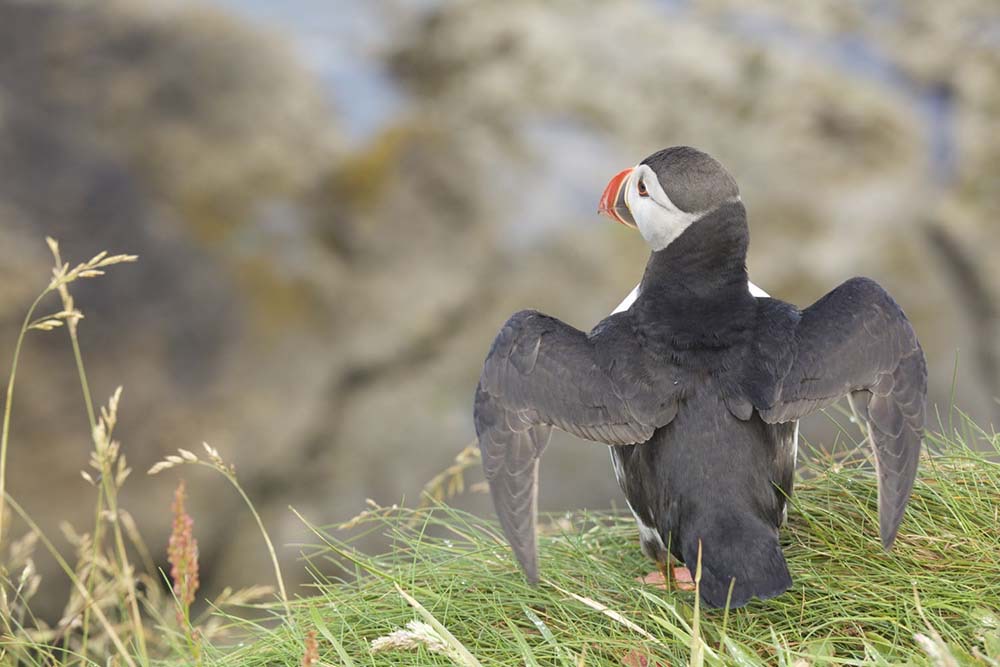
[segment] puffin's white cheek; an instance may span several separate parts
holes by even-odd
[[[664,236],[665,229],[663,227],[662,212],[656,204],[647,198],[639,198],[636,204],[633,214],[640,232],[646,241],[651,244],[655,245],[658,239]]]
[[[656,251],[664,249],[677,238],[697,219],[698,215],[686,213],[673,207],[663,207],[650,198],[641,198],[637,204],[633,214],[640,232],[652,249]]]

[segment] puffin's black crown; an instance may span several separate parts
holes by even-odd
[[[641,164],[649,166],[656,174],[663,190],[674,204],[684,212],[693,213],[707,212],[726,202],[739,197],[739,190],[735,180],[718,161],[706,153],[687,146],[677,146],[661,150],[644,159]]]

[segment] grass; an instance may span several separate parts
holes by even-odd
[[[949,440],[934,436],[894,551],[885,554],[879,545],[875,482],[870,470],[817,454],[805,466],[806,480],[799,484],[782,540],[796,585],[780,598],[730,611],[696,610],[693,592],[663,591],[636,582],[651,566],[639,552],[633,519],[604,513],[551,517],[540,545],[542,581],[536,589],[525,583],[495,523],[438,504],[425,509],[382,508],[370,510],[353,524],[391,536],[394,546],[389,554],[371,556],[360,553],[333,528],[315,529],[316,543],[305,551],[316,566],[333,563],[357,574],[351,581],[317,580],[315,595],[292,603],[299,631],[286,626],[249,632],[257,641],[241,648],[213,653],[209,665],[291,665],[296,651],[301,653],[300,628],[317,628],[325,640],[320,650],[330,664],[381,665],[477,665],[447,648],[453,644],[482,665],[556,665],[687,664],[790,665],[835,664],[1000,664],[1000,469],[996,459],[1000,440],[980,434],[991,449],[977,454],[957,435]],[[441,624],[449,633],[433,652],[426,641],[412,640],[413,648],[373,653],[370,644],[416,621]]]
[[[371,507],[345,525],[318,527],[299,515],[316,539],[300,548],[316,582],[307,595],[289,597],[267,529],[229,464],[208,444],[196,453],[182,448],[148,472],[207,466],[233,486],[256,521],[273,566],[276,586],[224,592],[201,616],[189,613],[197,578],[196,517],[188,517],[179,499],[175,508],[175,569],[193,573],[181,582],[158,570],[126,508],[118,506],[119,490],[129,477],[123,446],[113,438],[121,391],[95,413],[76,333],[83,315],[75,307],[68,287],[78,278],[99,277],[102,267],[135,259],[102,254],[70,270],[50,241],[56,265],[52,280],[32,307],[18,338],[18,351],[29,332],[68,329],[92,430],[93,452],[90,471],[81,472],[93,486],[96,520],[89,532],[71,535],[76,559],[62,555],[16,500],[2,493],[7,452],[15,448],[9,429],[19,353],[13,357],[0,450],[0,505],[12,509],[28,529],[15,540],[14,524],[0,512],[0,665],[209,665],[213,666],[328,665],[538,665],[785,665],[1000,665],[1000,437],[984,432],[955,410],[927,438],[928,449],[894,551],[885,554],[879,545],[875,480],[859,449],[806,456],[782,538],[795,586],[784,596],[731,611],[703,609],[692,592],[654,588],[636,580],[652,568],[639,551],[633,519],[614,513],[577,513],[543,518],[540,586],[527,585],[495,523],[448,507],[446,497],[465,491],[464,472],[478,466],[474,447],[462,451],[455,464],[432,481],[425,508]],[[30,559],[38,544],[52,553],[72,583],[64,618],[53,627],[33,617],[30,601],[41,584]],[[391,537],[392,547],[386,554],[367,555],[354,548],[355,540],[374,531]],[[34,312],[51,292],[60,295],[62,310],[34,320]],[[344,579],[329,579],[319,572],[350,572]]]

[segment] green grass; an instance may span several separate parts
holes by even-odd
[[[550,519],[540,546],[542,581],[536,589],[526,584],[495,524],[441,505],[424,509],[387,508],[370,511],[355,523],[392,537],[392,552],[378,556],[363,555],[338,536],[338,529],[316,530],[317,544],[305,550],[313,562],[330,561],[358,575],[351,581],[318,580],[316,595],[293,603],[293,622],[274,629],[245,625],[250,642],[234,649],[213,648],[205,654],[207,665],[248,665],[299,664],[305,631],[318,631],[323,661],[334,665],[443,665],[476,663],[425,649],[372,653],[369,642],[429,616],[453,635],[455,643],[484,665],[620,665],[629,651],[647,654],[650,664],[722,664],[1000,664],[1000,466],[997,462],[998,439],[979,433],[990,449],[980,454],[969,449],[958,434],[954,439],[929,438],[934,453],[923,461],[911,502],[894,550],[886,554],[879,545],[874,476],[860,464],[839,464],[822,457],[804,465],[807,480],[798,485],[782,540],[795,584],[784,596],[728,612],[694,608],[694,593],[651,588],[635,581],[651,569],[638,550],[636,528],[631,518],[607,514],[582,514]],[[696,618],[702,647],[693,638]]]
[[[931,434],[909,508],[892,553],[880,550],[875,481],[856,444],[845,454],[812,454],[803,464],[783,540],[795,586],[786,595],[730,612],[701,609],[693,592],[665,591],[636,582],[652,567],[641,555],[632,518],[604,513],[551,516],[542,521],[541,585],[528,587],[495,523],[456,510],[440,502],[425,508],[373,508],[352,520],[349,540],[342,526],[313,530],[316,540],[302,549],[313,572],[346,571],[352,575],[336,581],[316,575],[313,594],[289,600],[269,532],[229,464],[207,443],[198,453],[182,449],[150,468],[149,475],[190,465],[212,468],[232,485],[254,517],[273,565],[276,590],[261,586],[226,592],[208,603],[209,612],[191,618],[186,598],[164,592],[170,577],[156,568],[139,530],[117,500],[129,474],[123,446],[113,438],[121,390],[96,412],[76,332],[82,317],[69,290],[76,280],[100,277],[106,267],[134,261],[134,256],[102,253],[74,267],[62,260],[57,242],[48,240],[55,267],[24,319],[11,363],[0,446],[0,665],[254,666],[275,665],[486,665],[784,665],[855,664],[1000,665],[1000,436],[985,433],[954,409],[937,422],[939,435]],[[21,345],[29,333],[67,330],[90,423],[93,452],[83,478],[91,483],[95,525],[71,538],[76,557],[65,558],[5,487],[13,399]],[[53,627],[35,618],[30,602],[42,583],[31,559],[37,545],[58,561],[73,590],[64,621]],[[437,498],[464,491],[464,470],[479,466],[472,446],[428,486]],[[392,548],[382,555],[364,555],[353,542],[373,530],[391,537]],[[174,533],[189,539],[192,519],[177,510]],[[265,597],[275,602],[260,607],[250,604]]]

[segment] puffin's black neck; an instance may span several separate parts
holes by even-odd
[[[682,234],[663,250],[653,252],[648,262],[642,279],[639,299],[650,305],[669,306],[672,302],[682,307],[693,302],[717,302],[724,303],[749,297],[746,259],[749,237],[745,208],[739,201],[724,205],[691,224]]]

